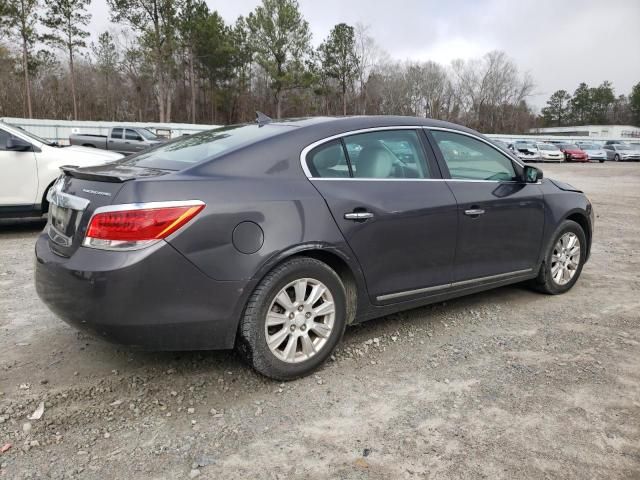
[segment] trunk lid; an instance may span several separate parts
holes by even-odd
[[[64,257],[70,257],[82,244],[91,217],[97,208],[112,204],[114,199],[126,182],[141,178],[161,175],[170,172],[137,167],[119,167],[112,165],[99,166],[79,169],[75,167],[62,167],[64,174],[58,179],[48,194],[49,208],[48,220],[45,230],[48,234],[50,247],[53,252]]]

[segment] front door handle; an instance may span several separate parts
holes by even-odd
[[[373,213],[369,212],[350,212],[344,214],[344,218],[348,220],[361,221],[373,218]]]
[[[476,217],[485,213],[485,210],[483,209],[477,208],[473,208],[471,209],[465,210],[465,215],[473,217]]]

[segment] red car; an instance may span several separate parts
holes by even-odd
[[[587,153],[579,148],[576,144],[571,144],[568,143],[564,144],[557,144],[558,148],[562,151],[565,157],[565,161],[589,162],[589,158]]]

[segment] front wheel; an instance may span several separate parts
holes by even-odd
[[[619,160],[620,162],[620,158],[619,155],[616,154],[614,157],[614,161],[618,162]]]
[[[604,163],[605,161],[606,160],[603,159],[599,160],[600,163]]]
[[[298,257],[287,261],[274,269],[262,280],[250,298],[240,324],[238,349],[252,367],[265,376],[280,380],[289,380],[308,375],[326,361],[342,338],[346,323],[346,295],[344,286],[339,276],[325,263],[306,257]]]
[[[537,278],[533,281],[533,286],[541,292],[549,294],[561,294],[570,290],[577,281],[581,273],[587,252],[587,244],[585,232],[579,224],[570,220],[565,220],[558,229],[544,260]]]

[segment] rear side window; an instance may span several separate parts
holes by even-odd
[[[336,140],[322,145],[312,150],[307,156],[307,164],[313,177],[332,178],[348,178],[350,175],[347,161],[342,144],[340,140]]]
[[[10,134],[0,129],[0,151],[2,151],[6,150],[7,143],[10,137]]]
[[[122,139],[123,131],[123,129],[121,128],[113,128],[111,134],[111,138]]]
[[[416,130],[381,130],[348,136],[343,139],[345,143],[354,178],[404,179],[421,178],[431,178],[426,157]]]
[[[456,179],[512,181],[517,179],[514,167],[510,159],[491,146],[470,136],[444,131],[433,130],[432,133],[448,167],[451,178]]]

